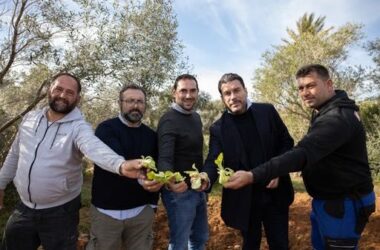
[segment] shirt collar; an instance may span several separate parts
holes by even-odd
[[[188,110],[183,109],[181,106],[176,103],[172,103],[170,107],[179,112],[185,114],[192,114],[193,110],[188,111]]]

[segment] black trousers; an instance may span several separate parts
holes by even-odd
[[[247,231],[241,231],[243,239],[243,250],[260,250],[260,246],[262,235],[262,228],[263,226],[270,250],[285,250],[289,249],[288,231],[289,207],[285,204],[280,205],[278,202],[272,200],[272,197],[265,192],[260,195],[260,199],[253,202],[251,209],[251,214],[249,228]]]
[[[77,227],[79,222],[80,196],[77,197],[77,198],[63,205],[51,208],[43,209],[31,209],[20,202],[13,213],[8,220],[4,232],[2,244],[2,250],[36,250],[41,244],[44,250],[75,250],[78,236],[78,232]]]

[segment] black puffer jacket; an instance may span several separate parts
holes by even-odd
[[[350,100],[344,91],[337,90],[335,96],[319,108],[319,112],[314,112],[308,132],[295,148],[288,152],[267,162],[252,170],[256,182],[264,181],[284,173],[302,170],[302,174],[307,191],[312,197],[322,199],[335,199],[355,195],[365,194],[372,191],[373,187],[366,149],[366,137],[364,129],[357,112],[358,108],[353,100]]]

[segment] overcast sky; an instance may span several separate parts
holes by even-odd
[[[197,75],[201,90],[208,92],[214,99],[219,97],[217,90],[217,82],[223,73],[234,72],[241,75],[249,88],[254,71],[261,64],[261,55],[273,45],[281,44],[281,38],[287,38],[286,28],[295,29],[296,22],[305,12],[314,13],[316,17],[326,16],[325,27],[339,27],[349,22],[364,24],[363,30],[365,37],[362,43],[380,37],[380,0],[246,0],[174,0],[174,11],[179,23],[178,32],[179,38],[185,46],[184,54],[189,57],[190,63],[193,67],[193,72]],[[356,46],[351,51],[348,63],[352,64],[371,65],[371,59],[361,46]]]

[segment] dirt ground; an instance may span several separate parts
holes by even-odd
[[[290,209],[289,231],[290,249],[295,250],[307,250],[311,249],[310,238],[310,226],[309,215],[311,198],[305,193],[296,193],[294,202]],[[207,246],[207,250],[216,250],[241,249],[241,239],[239,231],[226,227],[220,217],[220,196],[213,196],[209,198],[208,209],[210,236]],[[371,217],[361,238],[359,249],[364,250],[380,250],[380,198],[377,194],[376,207],[376,211]],[[168,238],[169,232],[167,224],[167,219],[165,210],[162,205],[159,205],[154,226],[155,237],[153,250],[166,250],[168,245]],[[83,234],[78,242],[78,250],[83,250],[88,240],[88,234]],[[262,245],[261,249],[266,250],[268,248],[264,234],[262,241]]]
[[[290,249],[299,250],[307,250],[311,249],[310,238],[310,228],[309,215],[311,198],[305,193],[296,193],[295,200],[290,209],[289,233],[290,243]],[[210,237],[207,246],[207,250],[216,250],[241,249],[241,238],[239,232],[233,229],[226,227],[220,217],[220,197],[214,196],[209,198],[208,204]],[[377,197],[377,209],[376,213],[372,215],[368,224],[364,232],[361,240],[359,249],[370,250],[380,250],[380,197]],[[167,249],[169,231],[168,231],[166,214],[164,208],[160,206],[157,214],[154,228],[155,234],[155,239],[154,250],[162,250]],[[265,238],[263,238],[262,249],[268,249]]]

